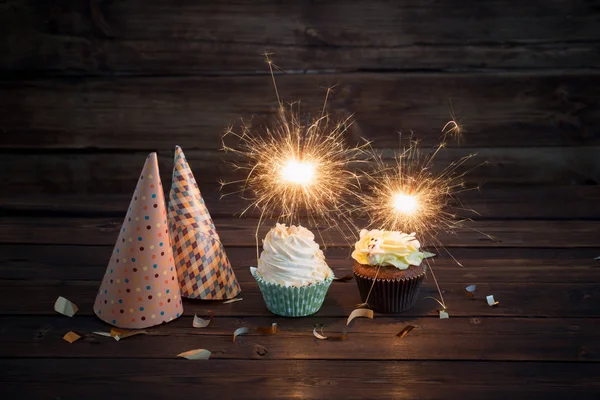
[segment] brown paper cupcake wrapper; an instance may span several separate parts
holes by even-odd
[[[375,283],[373,284],[374,279],[362,276],[354,272],[354,274],[363,303],[366,302],[369,291],[371,291],[368,301],[368,305],[377,312],[384,313],[398,313],[409,310],[416,304],[418,297],[418,293],[425,275],[425,273],[413,278],[393,280],[375,279]]]

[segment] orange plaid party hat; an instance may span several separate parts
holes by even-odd
[[[169,199],[168,214],[169,226],[171,234],[174,257],[182,296],[194,299],[216,300],[233,298],[239,294],[241,290],[209,213],[188,163],[181,148],[177,145],[175,153],[172,183]]]
[[[147,158],[136,187],[93,307],[95,314],[104,321],[120,328],[131,329],[145,328],[171,321],[183,314],[182,303],[170,241],[164,193],[159,173],[156,153],[152,153]]]

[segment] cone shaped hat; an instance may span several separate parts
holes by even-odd
[[[192,172],[181,148],[177,146],[175,152],[175,163],[173,173],[172,185],[169,198],[168,217],[172,241],[174,257],[182,296],[187,298],[213,300],[234,298],[241,290],[216,230],[212,219],[202,197]]]
[[[132,329],[144,328],[171,321],[182,314],[182,303],[170,241],[164,195],[159,173],[156,153],[152,153],[147,158],[137,185],[94,304],[94,311],[98,317],[108,323],[121,328]]]

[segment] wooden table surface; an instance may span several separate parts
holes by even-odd
[[[322,309],[314,316],[296,319],[273,316],[266,308],[248,267],[255,263],[253,229],[256,219],[237,219],[231,215],[241,205],[235,200],[217,201],[217,193],[209,188],[203,192],[242,288],[242,301],[230,304],[205,301],[184,301],[184,315],[171,323],[147,329],[149,333],[119,341],[91,334],[109,327],[93,315],[92,305],[129,199],[124,195],[90,197],[66,196],[0,199],[0,391],[10,399],[212,398],[326,398],[405,399],[426,398],[593,398],[600,395],[600,262],[593,259],[600,255],[600,189],[592,186],[502,190],[496,189],[467,196],[467,203],[482,213],[472,225],[494,237],[493,241],[466,230],[457,236],[442,238],[454,256],[465,264],[460,268],[444,253],[435,259],[434,267],[449,308],[450,319],[439,320],[436,302],[422,299],[413,310],[397,315],[375,314],[374,320],[356,319],[345,342],[319,341],[312,336],[313,324],[325,324],[331,332],[339,331],[360,298],[354,281],[332,283]],[[328,238],[327,260],[339,278],[351,273],[350,251],[346,243],[333,235]],[[231,342],[235,328],[265,326],[275,322],[279,325],[278,335],[249,334]],[[72,319],[55,313],[52,305],[59,295],[70,299],[81,308]],[[201,347],[213,352],[209,361],[192,361],[176,358],[177,353]],[[192,328],[193,314],[205,315],[210,308],[216,317],[207,329]],[[72,329],[84,337],[71,345],[61,338]],[[430,278],[421,289],[421,298],[437,294]],[[464,287],[476,283],[476,299],[464,297]],[[417,327],[402,339],[395,335],[408,324]],[[501,304],[490,308],[484,297],[492,293]]]
[[[600,260],[600,163],[600,0],[468,0],[402,1],[152,0],[0,0],[0,296],[0,399],[264,399],[277,398],[336,399],[439,399],[600,398]],[[301,101],[303,113],[321,114],[326,87],[334,87],[326,108],[334,121],[354,116],[345,137],[349,145],[364,137],[388,156],[399,147],[398,132],[413,132],[426,148],[439,143],[441,129],[451,117],[461,124],[463,136],[438,155],[438,166],[477,152],[464,166],[464,171],[485,162],[465,177],[469,185],[485,184],[480,192],[465,193],[464,204],[480,212],[471,226],[494,237],[493,241],[468,229],[440,239],[465,267],[459,267],[443,252],[433,264],[449,307],[450,319],[439,320],[435,301],[423,300],[409,312],[354,321],[347,342],[317,341],[312,334],[313,324],[327,324],[331,332],[337,332],[360,299],[355,282],[333,282],[321,311],[303,319],[278,318],[268,312],[247,267],[255,263],[254,232],[256,217],[234,218],[243,205],[233,197],[219,201],[214,182],[237,178],[220,146],[226,126],[240,126],[239,117],[260,133],[279,108],[263,55],[267,51],[282,70],[275,76],[283,102]],[[120,342],[90,332],[109,328],[92,313],[92,304],[146,154],[157,150],[163,185],[169,189],[173,148],[178,143],[185,151],[241,284],[243,301],[230,304],[185,300],[182,318]],[[350,249],[339,236],[330,236],[326,257],[338,277],[351,273]],[[249,334],[232,343],[232,332],[238,327],[264,326],[276,321],[281,331],[275,336]],[[56,297],[65,296],[81,308],[73,319],[53,312]],[[196,362],[176,358],[177,353],[196,348],[210,349],[211,360]],[[216,319],[204,330],[192,328],[193,314],[205,315],[212,309]],[[71,345],[61,338],[72,329],[85,337]],[[425,281],[421,298],[436,294],[432,280]],[[476,300],[465,298],[464,287],[477,284]],[[417,327],[403,338],[394,336],[409,323]],[[491,293],[501,303],[491,308],[483,299]]]

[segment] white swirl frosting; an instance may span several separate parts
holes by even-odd
[[[323,253],[314,239],[314,235],[307,229],[301,226],[293,226],[288,227],[284,224],[277,224],[267,234],[263,242],[263,250],[258,261],[258,267],[257,272],[263,280],[285,286],[303,286],[320,282],[330,277],[333,273],[326,263]]]

